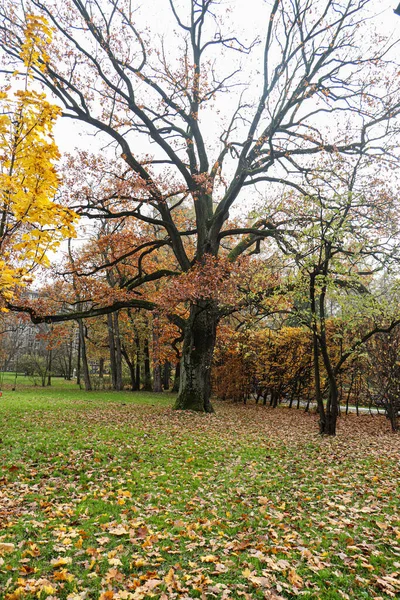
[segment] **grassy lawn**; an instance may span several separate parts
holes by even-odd
[[[82,392],[74,384],[55,380],[54,388],[32,388],[22,376],[13,392],[11,380],[4,380],[0,411],[0,599],[35,599],[103,600],[155,598],[247,598],[364,599],[395,598],[400,592],[399,436],[392,435],[384,417],[342,416],[337,439],[321,439],[317,434],[316,417],[292,410],[216,403],[216,415],[185,414],[172,411],[173,396],[138,393]]]

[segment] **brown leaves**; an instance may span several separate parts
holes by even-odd
[[[288,572],[288,579],[289,581],[295,588],[300,589],[302,588],[304,584],[303,580],[296,572],[294,568],[290,568]]]

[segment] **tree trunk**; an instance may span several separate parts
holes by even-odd
[[[99,376],[100,388],[103,389],[104,389],[104,362],[105,362],[103,357],[100,357],[99,362]]]
[[[111,381],[112,389],[117,390],[117,374],[116,357],[115,340],[114,335],[113,318],[111,313],[107,317],[108,342],[109,344],[110,367],[111,375]]]
[[[128,352],[124,346],[122,346],[121,351],[129,370],[131,382],[131,389],[132,391],[136,391],[137,387],[136,387],[135,366],[134,362],[130,359]]]
[[[159,361],[157,361],[154,366],[153,373],[153,392],[156,393],[162,393],[163,390],[162,387],[161,366]]]
[[[79,329],[79,335],[80,341],[81,355],[83,374],[85,386],[86,391],[91,391],[92,387],[90,378],[88,362],[87,358],[85,337],[84,324],[82,319],[78,319]]]
[[[149,344],[147,336],[144,342],[144,382],[143,391],[152,391],[151,372],[150,365],[150,361]]]
[[[81,341],[80,330],[78,330],[78,342],[77,361],[77,378],[76,382],[80,387],[81,379]]]
[[[171,365],[168,359],[164,363],[162,377],[163,385],[163,389],[167,391],[169,390],[170,385],[170,381]]]
[[[335,378],[332,381],[330,376],[328,374],[329,384],[329,396],[325,413],[325,425],[324,429],[321,433],[332,436],[336,435],[336,428],[338,413],[338,389]]]
[[[315,395],[316,399],[319,416],[319,430],[322,435],[325,431],[326,421],[326,417],[323,399],[322,397],[321,386],[320,372],[319,363],[319,348],[317,335],[313,332],[313,340],[314,382]]]
[[[313,348],[313,357],[314,377],[315,393],[319,416],[319,431],[321,435],[327,433],[327,417],[322,396],[319,360],[320,339],[318,335],[317,320],[316,295],[315,283],[316,273],[313,273],[310,278],[310,295],[311,321]],[[321,294],[320,297],[320,307],[324,298],[321,299]],[[321,319],[321,314],[319,316]]]
[[[325,320],[325,298],[326,286],[324,285],[321,292],[319,301],[320,323],[320,328],[319,345],[322,357],[329,384],[329,394],[325,412],[325,423],[324,430],[320,432],[327,435],[336,435],[336,426],[338,414],[339,402],[339,392],[337,382],[337,376],[332,365],[329,355],[326,333]]]
[[[47,382],[47,386],[51,386],[52,368],[52,350],[49,350],[48,359],[48,369]]]
[[[66,379],[70,381],[72,378],[72,370],[73,350],[73,340],[71,337],[71,339],[67,347],[68,347],[68,358],[67,371],[67,375]]]
[[[153,334],[152,332],[153,340],[152,338],[153,346],[153,392],[158,393],[162,393],[162,378],[161,365],[159,355],[159,343],[158,320],[157,315],[153,315]]]
[[[119,313],[117,312],[112,315],[113,317],[113,326],[115,345],[115,356],[116,378],[116,385],[115,389],[120,392],[123,388],[122,369],[122,359],[121,344],[119,324],[119,319],[118,321]]]
[[[141,382],[141,377],[140,358],[140,351],[138,348],[136,355],[136,378],[135,376],[136,382],[136,389],[139,390],[140,390]]]
[[[175,369],[174,382],[173,386],[172,391],[176,393],[179,392],[180,373],[181,371],[181,361],[179,360],[176,364]]]
[[[210,413],[214,411],[210,401],[211,391],[211,366],[216,337],[216,332],[218,321],[218,314],[215,305],[209,302],[199,302],[199,304],[191,306],[183,344],[181,364],[180,387],[175,409],[190,410]]]

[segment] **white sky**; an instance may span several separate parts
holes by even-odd
[[[226,0],[225,4],[227,9],[226,22],[228,28],[232,24],[232,30],[243,43],[249,43],[258,35],[262,36],[271,5],[271,0]],[[83,149],[95,152],[103,148],[109,140],[105,135],[94,134],[87,126],[71,119],[61,119],[56,126],[56,140],[61,152],[73,152],[75,148]],[[137,15],[137,19],[140,28],[143,18],[146,22],[151,23],[151,31],[154,36],[164,34],[173,54],[176,40],[176,22],[172,19],[168,0],[142,0]],[[385,35],[392,34],[394,38],[400,33],[400,18],[393,14],[393,10],[397,4],[397,0],[374,0],[371,5],[373,12],[377,15],[371,20],[380,32]],[[219,117],[211,113],[201,115],[203,121],[202,125],[207,137],[207,131],[213,137]],[[231,115],[236,105],[237,96],[235,93],[232,97],[224,96],[224,113]],[[262,43],[253,53],[252,63],[253,73],[257,68],[263,47]],[[141,151],[154,153],[154,146],[149,144],[147,149],[142,137],[141,146]],[[182,0],[182,6],[187,6],[186,0]],[[366,39],[369,35],[368,29],[366,25]],[[87,235],[83,234],[81,240]],[[238,32],[238,24],[241,30]]]
[[[241,24],[241,31],[234,27],[232,30],[243,43],[249,43],[258,36],[262,37],[272,0],[224,0],[227,9],[226,26]],[[71,152],[76,148],[85,149],[89,147],[93,149],[101,149],[107,141],[106,137],[98,134],[94,136],[89,127],[70,119],[60,119],[56,127],[56,139],[61,152]],[[162,34],[171,42],[173,47],[177,29],[176,24],[172,17],[168,0],[145,0],[137,3],[139,7],[138,13],[138,23],[151,23],[151,31],[157,35]],[[400,17],[393,14],[393,10],[397,4],[397,0],[373,0],[371,7],[371,16],[376,15],[370,20],[383,35],[392,35],[393,39],[400,36]],[[226,113],[230,114],[236,105],[226,95],[225,100]],[[252,56],[255,63],[263,49],[261,43],[259,48],[253,51]],[[235,58],[234,54],[229,54],[228,59]],[[207,132],[207,126],[212,128],[212,122],[205,127]],[[368,39],[369,33],[366,27],[366,36]],[[182,0],[184,5],[186,0]]]

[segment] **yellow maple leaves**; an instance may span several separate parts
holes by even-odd
[[[53,32],[47,21],[43,16],[28,14],[26,20],[24,41],[21,47],[20,56],[28,69],[33,65],[37,66],[40,70],[44,70],[46,65],[49,61],[49,56],[47,52],[47,48],[52,40]]]
[[[54,201],[60,182],[54,163],[59,159],[59,152],[53,137],[54,124],[61,112],[59,107],[48,102],[44,93],[29,88],[28,83],[35,68],[43,69],[49,59],[45,49],[51,40],[51,30],[43,18],[28,15],[21,55],[27,69],[24,88],[12,93],[10,87],[0,89],[0,294],[6,301],[12,297],[15,286],[24,282],[36,265],[48,265],[47,252],[56,248],[62,239],[73,236],[76,215],[63,205]]]

